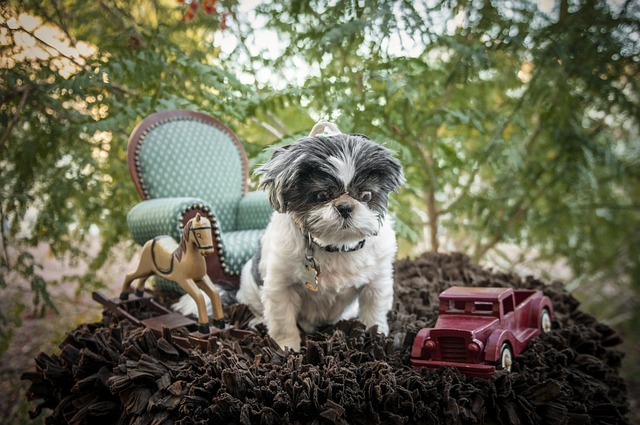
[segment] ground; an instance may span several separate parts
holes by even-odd
[[[43,416],[30,422],[28,412],[33,407],[25,398],[28,382],[19,380],[21,375],[34,367],[34,359],[40,351],[55,352],[67,333],[81,323],[93,322],[100,319],[102,310],[101,306],[91,299],[91,293],[76,293],[78,287],[73,282],[49,288],[58,311],[47,310],[44,318],[30,308],[32,301],[28,283],[13,276],[8,276],[9,285],[0,294],[0,308],[3,313],[11,311],[19,302],[27,306],[20,316],[21,326],[9,326],[15,333],[7,350],[0,358],[0,390],[4,396],[0,398],[0,416],[9,424],[43,424]],[[36,261],[44,266],[40,274],[48,279],[60,279],[63,275],[79,273],[86,269],[86,264],[72,265],[68,262],[55,259],[46,245],[41,245],[32,251]],[[117,291],[125,270],[133,269],[133,260],[126,260],[117,256],[101,274],[106,291]],[[98,251],[98,239],[92,239],[88,251],[90,255]]]
[[[170,340],[160,339],[108,314],[98,324],[77,326],[66,338],[60,355],[46,351],[37,357],[41,372],[30,375],[36,393],[52,406],[64,406],[53,418],[87,418],[91,415],[141,422],[187,416],[190,423],[208,423],[212,420],[304,422],[315,416],[337,423],[366,419],[367,423],[407,421],[411,423],[446,418],[450,422],[505,423],[563,423],[589,420],[593,423],[628,423],[623,417],[627,409],[625,388],[619,376],[621,354],[617,349],[620,339],[611,329],[580,310],[577,302],[558,285],[546,286],[539,281],[501,273],[493,273],[472,264],[462,255],[424,255],[413,261],[400,261],[397,265],[396,303],[390,316],[391,336],[385,339],[353,322],[345,322],[310,336],[299,355],[275,350],[264,332],[242,339],[221,337],[215,353],[202,354],[176,349]],[[538,338],[514,365],[517,373],[499,376],[495,381],[468,380],[454,370],[417,371],[407,366],[407,352],[413,334],[421,327],[434,321],[437,294],[450,284],[541,287],[553,298],[558,314],[558,325],[551,336]],[[228,314],[240,328],[248,319],[241,309]]]

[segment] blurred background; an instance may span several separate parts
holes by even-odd
[[[191,109],[214,115],[231,127],[244,143],[252,168],[266,160],[265,147],[287,144],[303,135],[319,120],[335,121],[343,131],[362,133],[398,152],[408,183],[390,202],[398,224],[401,257],[412,257],[426,251],[462,252],[486,267],[560,281],[582,302],[582,309],[617,330],[625,340],[623,369],[636,419],[640,379],[640,145],[639,126],[640,4],[632,0],[393,1],[387,0],[236,1],[214,0],[10,0],[0,3],[0,372],[3,394],[0,415],[9,423],[29,423],[22,372],[33,367],[33,357],[41,350],[54,350],[69,329],[100,318],[100,307],[89,299],[90,291],[118,286],[135,252],[126,224],[126,213],[138,200],[126,163],[127,138],[141,118],[161,109]]]

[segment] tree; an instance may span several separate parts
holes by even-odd
[[[623,230],[640,219],[637,201],[638,179],[638,6],[628,2],[616,10],[602,1],[561,1],[552,11],[542,11],[535,2],[391,2],[356,2],[348,1],[280,2],[260,7],[274,31],[290,41],[283,55],[270,65],[284,72],[299,57],[309,64],[310,73],[298,98],[318,116],[335,116],[344,127],[371,135],[400,150],[409,181],[397,203],[413,207],[397,209],[401,221],[416,232],[427,227],[428,246],[436,252],[443,245],[465,251],[479,261],[505,243],[537,248],[541,259],[567,258],[578,275],[625,263],[627,277],[638,276],[638,240]]]

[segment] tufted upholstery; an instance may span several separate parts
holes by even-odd
[[[142,244],[155,236],[168,235],[179,241],[182,234],[182,226],[198,212],[209,217],[213,226],[217,254],[207,257],[208,273],[212,280],[236,283],[243,264],[253,255],[271,215],[271,210],[265,192],[246,193],[248,176],[246,153],[242,145],[233,132],[215,118],[204,114],[188,111],[164,111],[149,116],[134,129],[129,141],[129,167],[132,178],[143,200],[131,209],[127,218],[130,231],[135,242]],[[169,285],[158,278],[158,283],[163,287],[172,286],[177,290],[177,285]]]

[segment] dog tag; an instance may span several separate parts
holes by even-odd
[[[305,269],[305,287],[309,290],[313,292],[318,292],[319,268],[313,257],[305,257],[304,265]]]

